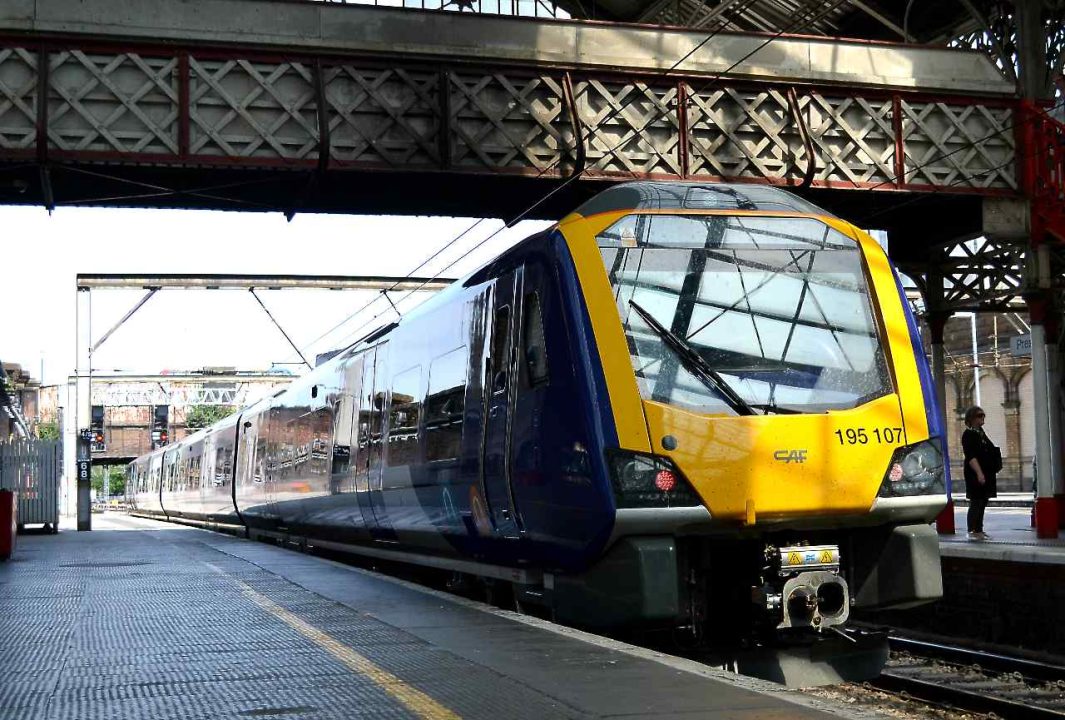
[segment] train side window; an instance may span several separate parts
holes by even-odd
[[[463,346],[434,359],[430,364],[429,387],[425,410],[426,418],[426,461],[455,459],[459,457],[460,451],[468,365],[468,349]]]
[[[548,379],[548,368],[545,337],[543,328],[539,294],[534,292],[524,295],[523,335],[524,355],[529,385],[534,386],[546,383]]]
[[[393,379],[388,434],[388,464],[392,467],[418,463],[418,435],[421,410],[421,366],[416,366],[398,375]]]
[[[333,406],[329,404],[313,413],[308,417],[309,433],[311,438],[310,469],[311,474],[322,476],[330,474],[332,465],[331,450],[333,427]]]
[[[212,482],[215,487],[227,485],[227,470],[226,465],[229,453],[227,448],[223,446],[218,446],[215,452],[214,475]]]
[[[491,367],[491,376],[492,392],[498,392],[505,390],[507,386],[507,373],[510,344],[510,306],[504,305],[496,310],[492,336]]]

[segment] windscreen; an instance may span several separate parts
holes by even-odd
[[[857,242],[816,219],[788,217],[660,214],[626,216],[597,237],[618,307],[642,397],[708,414],[814,413],[853,407],[892,391]]]

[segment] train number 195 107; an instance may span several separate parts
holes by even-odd
[[[835,433],[841,445],[846,444],[852,445],[859,444],[867,444],[871,441],[881,444],[894,444],[902,441],[902,428],[883,427],[869,430],[861,428],[850,428],[843,430],[836,430]]]

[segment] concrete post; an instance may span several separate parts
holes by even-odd
[[[1047,379],[1047,398],[1052,475],[1055,483],[1054,493],[1058,511],[1058,528],[1065,528],[1065,477],[1063,477],[1061,404],[1059,391],[1061,379],[1059,360],[1059,349],[1056,343],[1048,339],[1045,346]]]
[[[1049,351],[1043,317],[1033,313],[1031,331],[1032,341],[1033,385],[1036,446],[1037,480],[1035,513],[1037,538],[1057,538],[1059,523],[1057,501],[1055,497],[1058,481],[1054,473],[1055,462],[1054,458],[1052,428],[1050,416],[1049,390],[1047,360]]]
[[[1005,437],[1003,443],[1003,454],[1008,459],[1006,465],[1018,479],[1018,491],[1022,492],[1027,490],[1022,481],[1024,469],[1021,457],[1020,403],[1017,398],[1017,384],[1015,378],[1009,380],[1009,398],[1003,405],[1005,416]],[[1001,482],[998,489],[1002,490]],[[1023,410],[1028,411],[1027,406]]]
[[[943,340],[943,333],[950,316],[950,312],[930,312],[928,316],[929,331],[932,348],[932,379],[935,384],[935,402],[939,409],[939,418],[943,419],[943,432],[950,433],[951,425],[947,418],[947,380],[946,353]],[[935,527],[940,535],[954,535],[954,504],[953,489],[948,481],[947,490],[947,505],[935,520]],[[943,439],[944,467],[949,479],[950,469],[950,454],[948,450],[951,438],[947,437]],[[930,283],[937,278],[930,278]]]
[[[77,451],[75,476],[77,484],[77,527],[79,531],[91,531],[91,451],[89,438],[91,422],[91,295],[88,289],[78,288],[77,293],[76,319],[77,353],[75,402],[76,414],[76,445]]]

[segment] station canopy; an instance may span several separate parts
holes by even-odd
[[[943,45],[990,31],[999,34],[994,26],[1007,20],[1012,11],[1012,3],[983,0],[955,0],[951,2],[932,2],[928,0],[556,0],[556,4],[577,18],[656,24],[720,31],[784,33]]]

